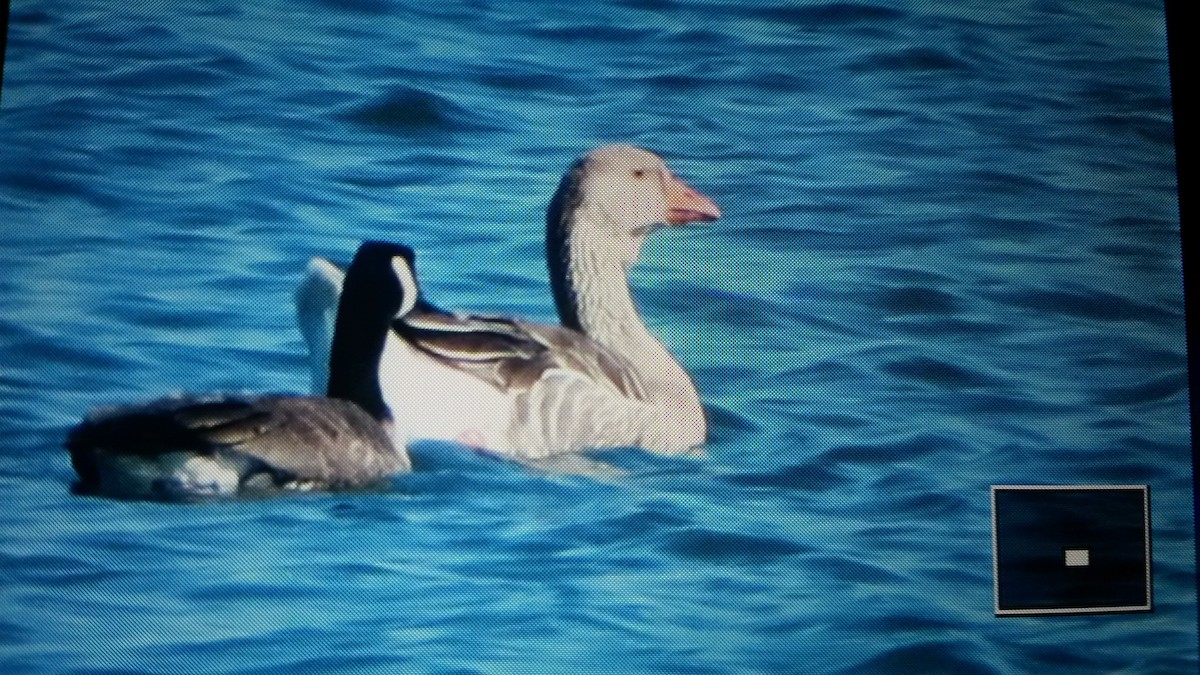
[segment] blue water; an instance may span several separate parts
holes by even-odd
[[[1160,2],[813,2],[634,0],[618,3],[319,1],[295,2],[20,0],[13,3],[0,117],[0,663],[2,672],[745,672],[852,673],[1196,672],[1197,615],[1183,308],[1164,29]],[[695,376],[713,421],[709,458],[673,461],[630,451],[601,455],[626,475],[602,478],[543,474],[437,443],[413,448],[419,470],[383,492],[180,506],[75,497],[63,434],[91,406],[190,390],[305,391],[309,381],[290,296],[310,255],[345,261],[362,238],[396,239],[416,247],[424,287],[439,305],[554,320],[542,255],[542,213],[563,169],[589,146],[632,141],[660,151],[680,175],[719,203],[726,217],[713,224],[655,236],[632,278],[644,315]],[[1150,484],[1156,609],[1152,614],[1001,619],[993,616],[989,485],[1025,483]]]

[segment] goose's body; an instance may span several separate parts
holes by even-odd
[[[395,343],[381,363],[380,381],[384,397],[390,407],[404,411],[411,439],[446,439],[513,457],[531,459],[596,448],[637,447],[664,453],[685,453],[705,443],[707,427],[699,396],[689,375],[642,322],[628,288],[628,270],[636,263],[644,237],[657,227],[718,218],[717,206],[673,176],[657,155],[629,146],[607,146],[586,155],[565,175],[547,215],[547,248],[553,292],[563,325],[537,324],[516,319],[453,314],[439,310],[421,299],[413,310],[393,323]],[[340,291],[340,272],[328,261],[314,260],[296,298],[300,321],[309,346],[316,384],[322,382],[329,309]]]
[[[510,456],[530,458],[594,448],[633,446],[668,452],[694,447],[704,438],[674,439],[661,411],[649,402],[642,382],[627,360],[575,331],[557,326],[529,323],[511,319],[448,315],[434,311],[417,313],[394,324],[403,345],[387,363],[383,384],[386,401],[421,416],[420,433],[424,438],[443,438]],[[437,384],[426,389],[409,386],[399,373]]]
[[[328,397],[271,395],[253,397],[220,395],[168,398],[147,404],[96,410],[69,433],[66,445],[79,478],[78,492],[125,498],[180,500],[314,489],[342,489],[368,487],[412,468],[404,443],[406,434],[397,430],[379,389],[378,366],[390,343],[389,322],[413,306],[416,296],[411,250],[388,244],[364,243],[347,273],[347,289],[337,310],[330,358]]]
[[[385,427],[352,402],[313,396],[270,396],[244,397],[222,396],[169,398],[143,405],[97,411],[72,431],[67,444],[79,478],[78,491],[116,497],[179,500],[201,497],[265,494],[285,490],[328,489],[366,487],[410,468],[406,457]]]

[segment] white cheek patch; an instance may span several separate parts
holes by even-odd
[[[419,296],[419,290],[412,269],[403,257],[396,256],[391,259],[392,268],[401,286],[402,303],[396,315],[397,318],[404,316],[414,308]]]

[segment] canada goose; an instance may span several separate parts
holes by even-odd
[[[452,314],[438,310],[419,297],[414,310],[392,324],[404,347],[384,356],[380,378],[384,398],[393,408],[405,410],[410,440],[429,438],[450,440],[515,458],[534,459],[560,453],[599,448],[636,447],[663,453],[684,453],[703,445],[708,434],[705,414],[692,378],[644,324],[629,291],[628,275],[648,234],[657,228],[719,218],[718,206],[673,175],[659,156],[627,144],[597,148],[577,161],[563,178],[547,212],[546,249],[553,294],[562,326],[538,324],[515,319]],[[323,381],[331,311],[339,294],[340,272],[328,261],[314,259],[296,297],[298,316],[308,346],[316,384]]]
[[[389,334],[389,322],[413,308],[417,298],[412,270],[413,252],[404,246],[369,241],[359,248],[348,270],[336,317],[329,362],[328,397],[273,395],[253,397],[214,395],[168,398],[141,405],[95,410],[69,433],[66,444],[79,479],[76,492],[124,498],[175,500],[311,489],[344,489],[371,486],[391,475],[411,470],[402,432],[397,431],[379,386],[379,363],[396,341]]]

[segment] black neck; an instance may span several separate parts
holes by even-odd
[[[395,309],[390,312],[379,302],[378,296],[384,289],[363,288],[364,284],[353,284],[349,274],[340,298],[330,356],[327,397],[352,401],[378,420],[391,419],[391,414],[384,401],[379,380],[379,369],[386,339]]]
[[[564,176],[547,210],[546,257],[548,263],[551,288],[561,323],[564,327],[579,331],[583,331],[579,316],[578,299],[575,291],[569,262],[571,258],[570,230],[572,225],[568,214],[575,212],[581,196],[577,186],[576,173],[580,169],[576,166]]]

